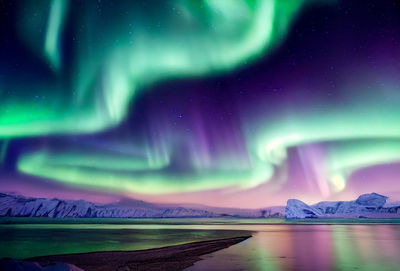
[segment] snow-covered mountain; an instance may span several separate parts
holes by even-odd
[[[320,202],[313,205],[308,205],[299,200],[293,199],[288,200],[285,212],[285,217],[288,219],[317,218],[400,218],[400,202],[396,203],[387,203],[388,197],[375,193],[361,195],[356,201]]]
[[[283,217],[283,207],[279,208],[275,207],[259,209],[244,209],[222,208],[203,206],[193,207],[169,205],[159,205],[137,200],[125,199],[117,203],[101,205],[81,200],[66,200],[39,198],[28,198],[21,196],[8,195],[0,193],[0,216],[21,217],[43,217],[66,218],[168,218],[191,217],[239,217],[256,218]]]
[[[320,210],[308,205],[301,201],[296,199],[290,199],[287,201],[287,205],[285,211],[285,218],[288,219],[292,219],[313,218],[317,218],[321,216],[322,216],[322,212]]]

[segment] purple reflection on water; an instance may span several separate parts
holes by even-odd
[[[266,225],[256,228],[252,238],[226,249],[204,256],[204,260],[198,262],[193,266],[187,269],[188,271],[207,270],[323,270],[400,270],[400,225]]]

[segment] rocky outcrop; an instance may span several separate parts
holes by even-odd
[[[393,217],[400,218],[400,203],[392,203],[388,204],[387,201],[388,197],[375,193],[361,195],[356,201],[320,202],[310,206],[298,200],[288,200],[287,204],[285,217],[288,219],[315,218],[389,218]]]

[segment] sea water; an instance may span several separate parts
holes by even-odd
[[[63,219],[21,218],[17,219],[3,218],[0,221],[0,257],[23,258],[55,254],[146,249],[186,243],[196,241],[217,239],[248,235],[253,235],[249,239],[231,247],[203,256],[203,260],[197,262],[187,270],[333,270],[400,270],[400,220],[319,220],[289,221],[274,219]]]

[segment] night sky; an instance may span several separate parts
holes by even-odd
[[[186,0],[144,1],[22,0],[14,1],[0,0],[0,191],[38,197],[53,197],[108,202],[127,197],[154,202],[179,203],[198,203],[217,206],[254,207],[285,204],[287,198],[297,198],[310,202],[323,200],[352,199],[363,193],[376,192],[400,199],[400,1],[263,0]]]

